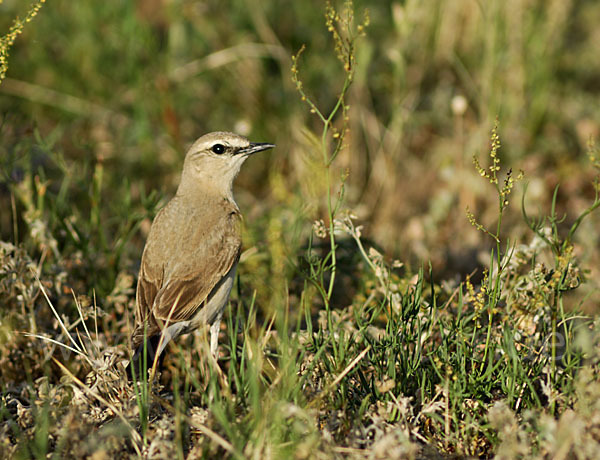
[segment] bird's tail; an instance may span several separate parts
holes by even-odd
[[[159,344],[160,338],[160,334],[159,334],[147,338],[147,339],[138,346],[130,362],[126,367],[126,371],[129,381],[141,381],[148,378],[148,369],[151,369],[155,359]],[[164,356],[162,352],[158,359],[157,366],[157,370],[161,369]]]

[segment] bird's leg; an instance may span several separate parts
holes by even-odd
[[[223,388],[228,388],[229,386],[227,382],[226,377],[219,365],[217,359],[218,344],[218,340],[220,329],[220,325],[222,316],[222,312],[210,326],[210,350],[211,356],[213,360],[217,374]]]
[[[210,327],[210,351],[213,358],[217,359],[218,344],[218,340],[220,329],[220,325],[221,319],[219,316],[212,324]]]

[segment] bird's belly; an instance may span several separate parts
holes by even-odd
[[[234,282],[237,265],[236,263],[229,271],[219,284],[213,291],[206,302],[189,321],[189,324],[186,332],[190,332],[205,324],[212,325],[215,321],[220,320],[226,305]]]

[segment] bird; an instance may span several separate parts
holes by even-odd
[[[132,358],[127,369],[129,379],[140,379],[153,365],[155,358],[160,369],[166,345],[173,340],[200,327],[210,327],[210,354],[216,358],[220,323],[233,284],[241,250],[241,213],[233,197],[233,183],[244,161],[252,154],[274,148],[275,144],[250,142],[247,138],[230,132],[212,132],[196,140],[186,153],[177,193],[158,213],[152,223],[142,255],[137,285],[134,329],[131,335]]]

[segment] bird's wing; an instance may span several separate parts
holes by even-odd
[[[160,330],[151,314],[152,307],[155,298],[163,283],[164,275],[163,266],[155,263],[159,257],[157,250],[150,244],[154,225],[160,222],[163,215],[168,206],[159,211],[154,220],[151,229],[142,257],[137,286],[136,295],[135,326],[132,336],[132,343],[134,351],[142,341],[145,334],[149,337],[153,335]]]
[[[231,269],[238,262],[240,254],[240,245],[233,241],[222,240],[216,244],[214,256],[205,258],[206,264],[191,271],[186,270],[181,276],[173,277],[159,290],[155,299],[152,312],[154,317],[164,322],[168,320],[172,323],[191,319],[197,311],[202,306],[213,290],[223,279]]]
[[[168,265],[163,275],[163,283],[154,298],[151,311],[154,318],[163,322],[172,322],[185,321],[191,319],[197,311],[204,303],[212,291],[237,263],[240,255],[241,241],[239,226],[239,214],[233,213],[224,216],[216,225],[205,225],[196,226],[196,230],[187,234],[186,239],[180,247],[179,259]],[[151,295],[152,286],[146,288]]]

